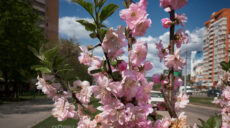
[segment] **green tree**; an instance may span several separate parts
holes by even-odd
[[[0,3],[0,71],[4,80],[5,90],[6,94],[9,95],[9,86],[12,84],[17,98],[18,96],[18,90],[19,84],[29,80],[34,74],[30,67],[38,62],[38,59],[28,50],[28,46],[34,47],[34,48],[38,49],[45,40],[44,34],[39,26],[41,17],[38,15],[37,11],[32,8],[31,0],[1,0]]]
[[[46,50],[53,48],[53,47],[57,47],[57,51],[56,55],[60,58],[62,58],[63,62],[62,63],[58,70],[63,70],[64,68],[64,71],[59,72],[60,75],[67,81],[71,82],[77,79],[83,80],[87,80],[91,82],[92,84],[93,79],[88,73],[87,69],[88,67],[80,63],[78,59],[79,56],[81,51],[79,47],[79,42],[76,40],[71,39],[69,40],[65,39],[61,39],[57,42],[52,42],[48,43],[44,46]],[[67,69],[71,69],[65,71],[65,68],[63,65],[68,65],[67,68]]]

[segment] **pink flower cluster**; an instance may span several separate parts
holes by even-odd
[[[229,128],[230,124],[230,86],[227,86],[223,91],[221,97],[221,99],[218,99],[216,96],[213,102],[214,103],[221,106],[223,108],[221,113],[222,115],[222,128]]]
[[[165,85],[169,84],[169,78],[156,74],[152,76],[153,82],[148,82],[145,76],[146,72],[152,69],[153,65],[148,61],[146,61],[148,47],[147,43],[140,41],[135,42],[128,54],[129,66],[125,61],[120,59],[120,58],[125,52],[123,48],[127,45],[126,40],[126,34],[131,34],[134,36],[143,36],[151,24],[151,20],[147,18],[148,16],[147,11],[146,13],[147,4],[146,0],[140,0],[139,2],[133,3],[126,9],[120,10],[120,16],[122,20],[126,21],[129,31],[122,26],[118,26],[116,30],[109,28],[106,33],[101,45],[106,56],[106,60],[95,57],[90,54],[82,47],[80,47],[81,51],[82,51],[78,59],[83,64],[87,66],[89,74],[93,76],[95,85],[90,85],[89,81],[83,81],[77,80],[67,87],[66,87],[69,91],[62,89],[60,83],[55,83],[55,79],[54,76],[43,76],[43,78],[38,78],[37,88],[43,91],[49,97],[53,98],[54,106],[52,113],[60,122],[68,118],[72,118],[79,119],[78,126],[80,128],[171,128],[178,126],[180,128],[185,128],[188,126],[186,122],[186,117],[183,112],[180,114],[178,119],[172,119],[166,118],[156,121],[155,125],[147,118],[154,111],[151,104],[149,104],[150,94],[154,83]],[[162,43],[160,41],[156,46],[159,51],[158,55],[161,61],[164,60],[167,67],[172,67],[176,70],[182,69],[185,64],[185,60],[180,57],[180,49],[172,55],[164,48]],[[168,8],[175,10],[183,7],[187,2],[187,0],[160,0],[161,7]],[[162,25],[167,28],[174,24],[180,24],[183,26],[185,21],[188,20],[184,14],[182,15],[176,15],[176,22],[166,18],[162,20]],[[184,108],[188,103],[188,96],[184,94],[179,94],[176,98],[175,108],[179,111],[179,108]],[[175,43],[178,47],[187,42],[185,31],[179,30],[176,34],[177,37]],[[174,83],[173,82],[175,91],[182,84],[182,80],[179,78],[175,78]],[[93,98],[99,101],[99,106],[96,107],[91,104],[91,98]],[[76,109],[73,103],[67,101],[71,96],[78,104]],[[109,68],[108,62],[116,62],[111,65],[111,71]],[[95,115],[88,114],[97,112],[98,113]],[[102,72],[91,72],[98,70]]]
[[[75,106],[71,103],[67,102],[69,101],[66,99],[71,97],[71,94],[67,91],[65,91],[61,88],[61,84],[59,83],[55,83],[54,80],[55,80],[54,76],[50,75],[43,75],[43,78],[38,77],[38,81],[36,85],[37,85],[37,89],[42,90],[42,92],[48,96],[48,97],[52,98],[55,103],[54,102],[54,107],[52,111],[52,115],[58,119],[58,121],[62,121],[67,119],[68,118],[78,118],[78,115],[76,111],[75,110]]]
[[[108,57],[115,59],[117,57],[123,54],[124,54],[124,50],[120,48],[127,46],[125,45],[127,45],[125,41],[125,27],[121,26],[119,26],[115,32],[112,27],[108,29],[103,41],[102,46],[104,52],[108,53]]]
[[[123,60],[117,67],[113,67],[113,71],[119,71],[122,76],[122,81],[114,81],[108,78],[106,74],[102,73],[97,73],[96,77],[94,77],[97,85],[95,86],[88,86],[88,83],[81,87],[80,95],[76,96],[79,99],[84,99],[83,101],[79,100],[87,107],[88,100],[91,93],[95,96],[94,97],[100,100],[101,106],[96,109],[101,111],[101,113],[97,114],[93,120],[89,120],[89,116],[85,115],[81,117],[78,126],[86,126],[90,125],[93,128],[100,124],[101,127],[114,127],[118,128],[123,127],[141,127],[152,128],[152,122],[146,117],[153,112],[152,106],[147,103],[150,97],[150,92],[152,89],[153,83],[147,81],[144,76],[145,72],[152,69],[152,63],[145,61],[147,54],[147,44],[143,42],[137,42],[134,48],[129,55],[133,70],[127,70],[127,65]],[[76,85],[83,85],[83,82],[76,81]],[[90,89],[84,89],[89,87]],[[88,92],[89,93],[84,93],[84,92]],[[84,91],[83,90],[88,90]]]
[[[176,54],[172,55],[170,54],[165,57],[165,65],[170,68],[171,67],[172,67],[176,70],[180,70],[183,69],[183,68],[186,63],[185,59],[181,58],[180,55],[180,49],[179,49],[174,53]]]
[[[190,128],[188,124],[187,123],[187,117],[183,111],[179,116],[178,119],[174,118],[170,119],[170,118],[165,117],[156,121],[154,127],[152,128]],[[195,123],[194,126],[191,128],[197,128],[197,126]]]
[[[164,48],[161,40],[159,43],[156,43],[156,47],[158,51],[158,57],[160,58],[160,62],[162,62],[162,60],[166,57],[164,56],[168,55],[168,51],[165,49]]]
[[[180,93],[176,98],[175,109],[177,112],[181,109],[179,108],[185,108],[186,106],[189,102],[189,96],[184,93],[185,92],[180,92]]]
[[[151,23],[151,20],[146,18],[148,15],[146,11],[147,5],[147,4],[146,0],[140,0],[140,2],[134,3],[131,4],[128,9],[124,9],[120,11],[120,16],[122,20],[126,21],[128,27],[131,31],[134,36],[143,36],[146,32],[146,30],[150,27]]]
[[[180,9],[181,8],[187,4],[187,0],[160,0],[160,6],[162,6],[162,7],[167,9],[167,11],[176,10]]]

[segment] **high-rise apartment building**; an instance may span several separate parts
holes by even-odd
[[[221,10],[212,14],[209,20],[205,23],[206,31],[206,37],[205,37],[203,49],[204,55],[203,62],[204,60],[203,69],[203,77],[204,81],[203,84],[207,86],[215,86],[218,80],[218,76],[220,75],[222,71],[220,65],[219,65],[221,61],[228,61],[230,56],[229,48],[230,44],[230,10],[229,8],[225,8]]]
[[[40,26],[44,31],[48,40],[50,41],[54,41],[58,40],[58,28],[59,10],[59,0],[33,0],[33,9],[34,7],[37,11],[38,9],[39,14],[42,18],[42,24]]]

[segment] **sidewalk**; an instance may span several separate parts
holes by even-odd
[[[0,123],[2,127],[7,128],[30,128],[41,121],[50,116],[51,114],[52,105],[52,101],[51,100],[46,98],[41,98],[43,99],[35,99],[30,101],[18,102],[11,103],[2,105],[0,107]]]

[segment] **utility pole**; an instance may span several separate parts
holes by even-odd
[[[187,43],[186,45],[186,61],[185,70],[184,83],[184,92],[186,95],[187,85]]]

